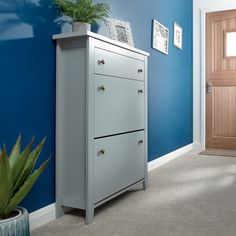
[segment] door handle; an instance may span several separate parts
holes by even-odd
[[[105,91],[105,89],[106,89],[104,85],[98,87],[98,91]]]
[[[139,145],[143,144],[143,140],[139,140],[138,142],[138,146]]]
[[[206,91],[209,95],[212,91],[212,82],[208,81],[207,80],[206,87]]]
[[[143,90],[142,89],[138,89],[138,94],[142,94],[143,92]]]
[[[102,60],[98,60],[98,65],[102,65],[100,64],[105,65],[105,60],[103,58]]]
[[[138,71],[137,69],[138,73],[143,73],[143,69],[138,69]]]
[[[105,154],[105,150],[103,149],[102,149],[98,151],[97,156],[103,156]]]

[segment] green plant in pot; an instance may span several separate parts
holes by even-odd
[[[110,8],[108,4],[106,3],[99,3],[93,4],[93,0],[54,0],[55,5],[60,9],[64,15],[69,16],[72,20],[72,30],[74,31],[78,31],[82,33],[85,33],[86,31],[91,29],[91,24],[93,24],[97,22],[97,20],[105,20],[105,18],[109,16]]]
[[[28,193],[40,175],[44,171],[50,159],[45,160],[38,169],[34,170],[35,165],[45,143],[45,138],[33,149],[32,148],[34,137],[30,142],[25,149],[21,151],[21,136],[19,136],[8,157],[6,149],[4,146],[0,154],[0,235],[3,236],[7,235],[14,236],[22,235],[23,236],[29,236],[29,224],[28,213],[26,209],[18,206]]]

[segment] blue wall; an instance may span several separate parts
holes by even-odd
[[[51,155],[53,156],[47,168],[22,204],[27,207],[29,211],[33,211],[51,203],[55,201],[55,179],[54,175],[55,137],[54,133],[55,129],[55,47],[51,37],[52,33],[59,32],[59,27],[53,22],[56,17],[55,10],[49,6],[50,0],[41,0],[42,4],[38,1],[0,0],[0,98],[1,102],[0,125],[0,145],[6,143],[8,153],[20,132],[22,135],[22,143],[24,147],[29,142],[33,135],[36,135],[35,143],[45,136],[47,140],[43,151],[39,159],[39,164]]]
[[[55,201],[55,167],[55,143],[55,46],[51,38],[52,34],[59,33],[60,29],[55,22],[57,15],[54,7],[50,5],[52,0],[31,0],[25,1],[13,0],[9,1],[0,0],[0,94],[1,100],[0,131],[0,144],[6,143],[9,150],[21,131],[24,146],[35,133],[37,142],[44,136],[48,137],[40,160],[42,161],[52,154],[53,157],[48,167],[22,204],[31,212]],[[112,11],[111,17],[127,21],[131,24],[135,47],[150,52],[149,65],[149,161],[154,159],[192,142],[192,0],[151,0],[147,1],[139,0],[105,0],[110,4]],[[152,19],[156,19],[170,29],[169,55],[167,56],[151,48]],[[179,50],[173,46],[173,20],[183,26],[183,51]],[[101,32],[106,31],[103,24]]]

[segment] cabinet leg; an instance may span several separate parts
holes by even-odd
[[[60,203],[56,203],[56,218],[58,218],[64,215],[64,211],[63,207]]]
[[[143,182],[143,190],[146,190],[147,188],[147,181],[145,179]]]
[[[94,218],[94,207],[88,207],[90,208],[86,210],[86,216],[85,223],[88,225],[92,223]]]

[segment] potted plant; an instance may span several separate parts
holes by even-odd
[[[28,193],[40,175],[46,167],[48,163],[49,159],[43,162],[39,168],[33,171],[34,167],[45,143],[45,138],[37,145],[35,149],[31,150],[34,141],[34,137],[23,151],[21,151],[21,136],[19,136],[8,157],[7,152],[4,145],[3,149],[0,154],[0,235],[3,236],[7,235],[14,236],[22,235],[23,236],[29,236],[29,224],[28,213],[26,209],[18,206],[19,204],[24,198]]]
[[[78,31],[82,33],[85,33],[86,31],[91,29],[91,24],[96,23],[97,20],[105,20],[105,18],[109,16],[110,9],[109,5],[105,3],[101,3],[93,4],[93,0],[54,0],[55,5],[61,10],[64,15],[69,16],[72,20],[72,31]]]

